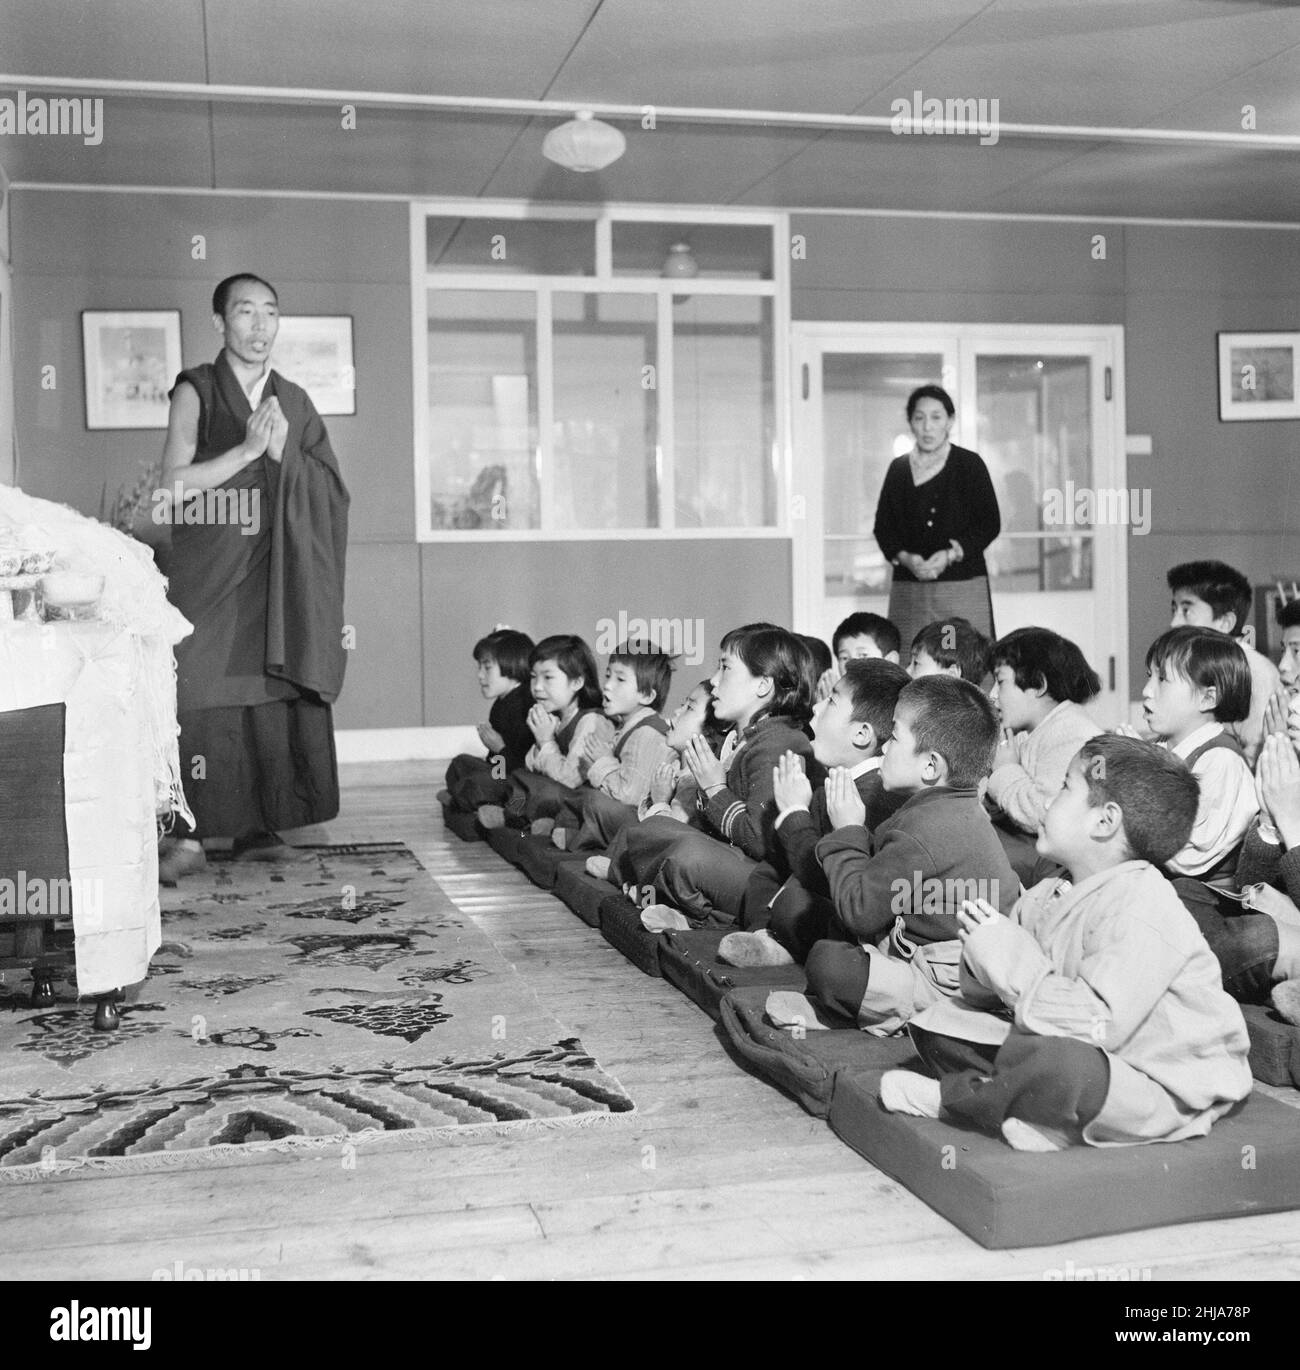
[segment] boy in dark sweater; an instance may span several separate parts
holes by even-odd
[[[472,813],[482,804],[502,804],[509,789],[506,777],[521,766],[534,740],[525,720],[533,702],[529,688],[521,688],[530,679],[529,656],[534,644],[526,634],[504,627],[493,630],[475,644],[473,651],[480,691],[491,704],[488,721],[477,725],[478,734],[489,754],[487,760],[465,754],[455,757],[448,767],[444,788],[436,798],[453,811]]]
[[[833,660],[829,668],[821,674],[817,683],[816,696],[817,701],[828,699],[835,683],[843,674],[849,662],[858,659],[882,659],[897,664],[900,660],[900,640],[897,628],[887,618],[871,612],[859,611],[851,614],[838,624],[832,638]]]
[[[774,770],[776,852],[749,876],[740,921],[747,931],[727,935],[719,949],[720,960],[736,965],[780,965],[803,960],[814,942],[827,935],[834,911],[829,884],[815,853],[818,841],[832,831],[825,786],[815,788],[798,757],[787,753]],[[813,722],[813,757],[821,770],[846,769],[864,805],[868,832],[898,809],[907,796],[885,791],[880,777],[881,750],[892,729],[895,704],[909,677],[901,667],[884,659],[850,659],[828,697],[815,707]]]
[[[864,826],[865,808],[846,772],[837,772],[827,782],[827,808],[834,829],[815,849],[829,882],[836,914],[826,938],[815,943],[807,957],[808,997],[781,991],[768,997],[767,1014],[776,1025],[807,1029],[854,1024],[881,1036],[896,1032],[921,1008],[957,991],[961,949],[956,916],[964,900],[981,897],[1006,914],[1014,904],[1021,888],[977,794],[978,783],[989,771],[998,735],[997,717],[986,697],[974,685],[944,675],[912,680],[899,694],[891,737],[884,750],[881,773],[884,790],[908,796],[902,806],[870,835]]]

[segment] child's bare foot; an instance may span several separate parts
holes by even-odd
[[[1004,1139],[1015,1150],[1029,1152],[1052,1152],[1066,1149],[1070,1143],[1065,1134],[1054,1129],[1031,1124],[1020,1119],[1007,1116],[1000,1127]]]
[[[882,1105],[887,1111],[921,1117],[938,1118],[941,1112],[941,1096],[939,1081],[910,1070],[889,1070],[882,1075],[880,1083],[880,1099]]]
[[[805,995],[792,991],[777,991],[768,995],[765,1004],[766,1015],[774,1026],[799,1030],[829,1030],[828,1025],[820,1021],[812,1004]]]
[[[506,818],[504,809],[498,805],[480,805],[476,812],[477,819],[482,827],[489,830],[502,828],[506,826]]]
[[[726,935],[719,944],[718,957],[724,963],[739,967],[794,965],[794,959],[786,949],[772,937],[766,929],[753,932],[737,932]]]
[[[595,855],[588,858],[585,864],[586,872],[594,878],[608,881],[612,862],[607,856]]]
[[[651,932],[662,932],[670,930],[689,930],[692,925],[683,913],[667,905],[654,904],[641,911],[640,920],[643,927]]]
[[[1292,979],[1280,983],[1273,988],[1271,995],[1273,1006],[1279,1015],[1287,1022],[1300,1027],[1300,980]]]
[[[555,820],[551,818],[539,818],[532,821],[529,830],[531,835],[547,837],[551,836],[555,828]]]
[[[567,850],[567,844],[569,833],[568,829],[556,826],[551,833],[551,839],[553,846],[562,851]]]

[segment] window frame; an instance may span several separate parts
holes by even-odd
[[[416,542],[424,543],[622,540],[779,539],[790,537],[792,457],[789,393],[790,282],[788,214],[766,211],[729,211],[646,205],[533,205],[520,201],[468,201],[421,199],[410,204],[410,261]],[[432,487],[429,466],[429,401],[428,292],[434,290],[534,292],[537,299],[536,324],[538,442],[533,454],[538,474],[541,527],[534,529],[445,529],[432,527]],[[657,369],[659,501],[659,526],[652,528],[547,528],[554,466],[553,452],[554,373],[552,343],[552,298],[556,293],[645,294],[657,297]],[[675,526],[675,456],[672,297],[681,294],[771,298],[772,439],[770,456],[776,484],[776,521],[773,525],[679,528]],[[595,275],[576,276],[428,270],[426,224],[430,217],[538,220],[590,220],[595,237]],[[654,276],[614,276],[612,257],[613,226],[617,221],[769,227],[772,235],[771,279],[693,278],[686,282]]]

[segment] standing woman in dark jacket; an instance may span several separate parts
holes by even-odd
[[[945,617],[962,616],[990,638],[995,637],[985,551],[1000,532],[1000,514],[991,479],[981,457],[948,441],[956,408],[947,392],[937,385],[922,385],[909,396],[906,414],[915,439],[913,450],[889,464],[880,495],[873,531],[879,546],[893,566],[888,616],[898,628],[904,649],[924,625]]]

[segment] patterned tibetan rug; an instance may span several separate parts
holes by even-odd
[[[24,972],[9,971],[0,988],[0,1180],[39,1179],[65,1172],[124,1171],[252,1158],[256,1152],[298,1152],[418,1144],[484,1129],[507,1131],[598,1123],[634,1109],[626,1093],[539,1004],[526,984],[402,845],[294,847],[273,861],[211,859],[208,870],[163,893],[163,945],[134,1001],[122,1004],[118,1030],[95,1032],[92,1002],[76,1002],[74,987],[61,981],[55,1007],[32,1009]]]

